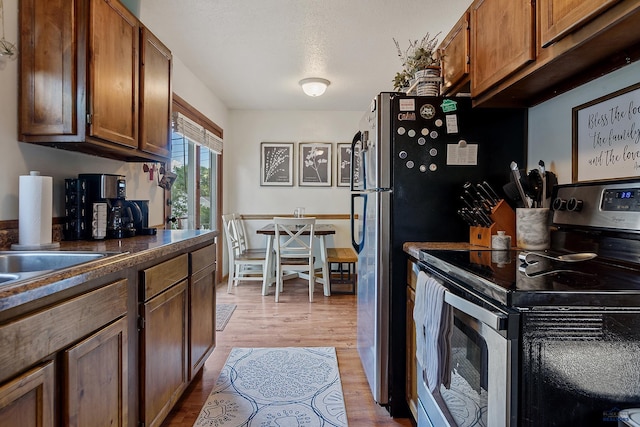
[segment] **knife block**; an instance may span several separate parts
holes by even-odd
[[[492,235],[497,235],[497,231],[505,231],[505,234],[511,236],[512,245],[516,241],[515,213],[513,209],[506,203],[504,199],[500,199],[489,215],[492,221],[491,227],[470,226],[470,237],[469,242],[473,245],[491,248],[491,239]]]

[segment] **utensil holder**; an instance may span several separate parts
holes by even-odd
[[[492,209],[490,216],[492,223],[490,227],[470,226],[470,237],[469,242],[473,245],[491,248],[491,235],[497,235],[497,231],[505,231],[505,234],[512,237],[512,245],[515,240],[516,224],[514,210],[502,198]]]

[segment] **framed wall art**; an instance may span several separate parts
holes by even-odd
[[[299,186],[331,186],[332,168],[331,169],[332,153],[332,143],[299,143]]]
[[[293,186],[293,171],[294,165],[293,161],[294,155],[294,143],[277,143],[261,142],[260,171],[261,175],[260,182],[260,186]]]
[[[337,143],[337,158],[336,162],[337,180],[337,186],[350,186],[350,176],[352,172],[353,174],[355,184],[359,182],[360,172],[360,158],[358,152],[354,157],[354,165],[351,164],[351,159],[352,143]],[[356,151],[360,145],[356,145]]]
[[[638,83],[576,107],[572,109],[573,124],[572,131],[572,181],[577,182],[636,177],[640,174],[640,83]]]

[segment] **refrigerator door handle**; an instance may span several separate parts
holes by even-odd
[[[352,246],[359,255],[364,247],[364,240],[365,236],[364,232],[361,231],[360,242],[356,242],[355,233],[355,219],[356,215],[355,210],[355,198],[363,198],[364,202],[362,214],[362,230],[366,230],[366,214],[367,194],[351,194],[351,213],[350,218],[351,234]]]
[[[354,191],[358,190],[354,187],[356,186],[354,172],[355,168],[352,166],[358,164],[355,162],[356,150],[356,146],[359,142],[362,146],[362,132],[358,131],[353,138],[351,145],[351,152],[350,159],[351,163],[350,182],[350,191]],[[360,172],[360,179],[363,179],[364,176],[361,170]],[[360,163],[362,167],[363,166],[361,161]]]

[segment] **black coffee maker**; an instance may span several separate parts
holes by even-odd
[[[87,230],[97,227],[105,229],[103,234],[103,230],[99,230],[91,235],[102,235],[106,234],[106,238],[122,238],[135,236],[135,229],[132,216],[126,208],[125,202],[126,196],[126,177],[121,175],[103,174],[80,174],[77,178],[86,181],[87,197],[87,212],[89,213],[86,226]],[[95,221],[99,216],[99,212],[92,212],[100,208],[106,203],[106,221]]]

